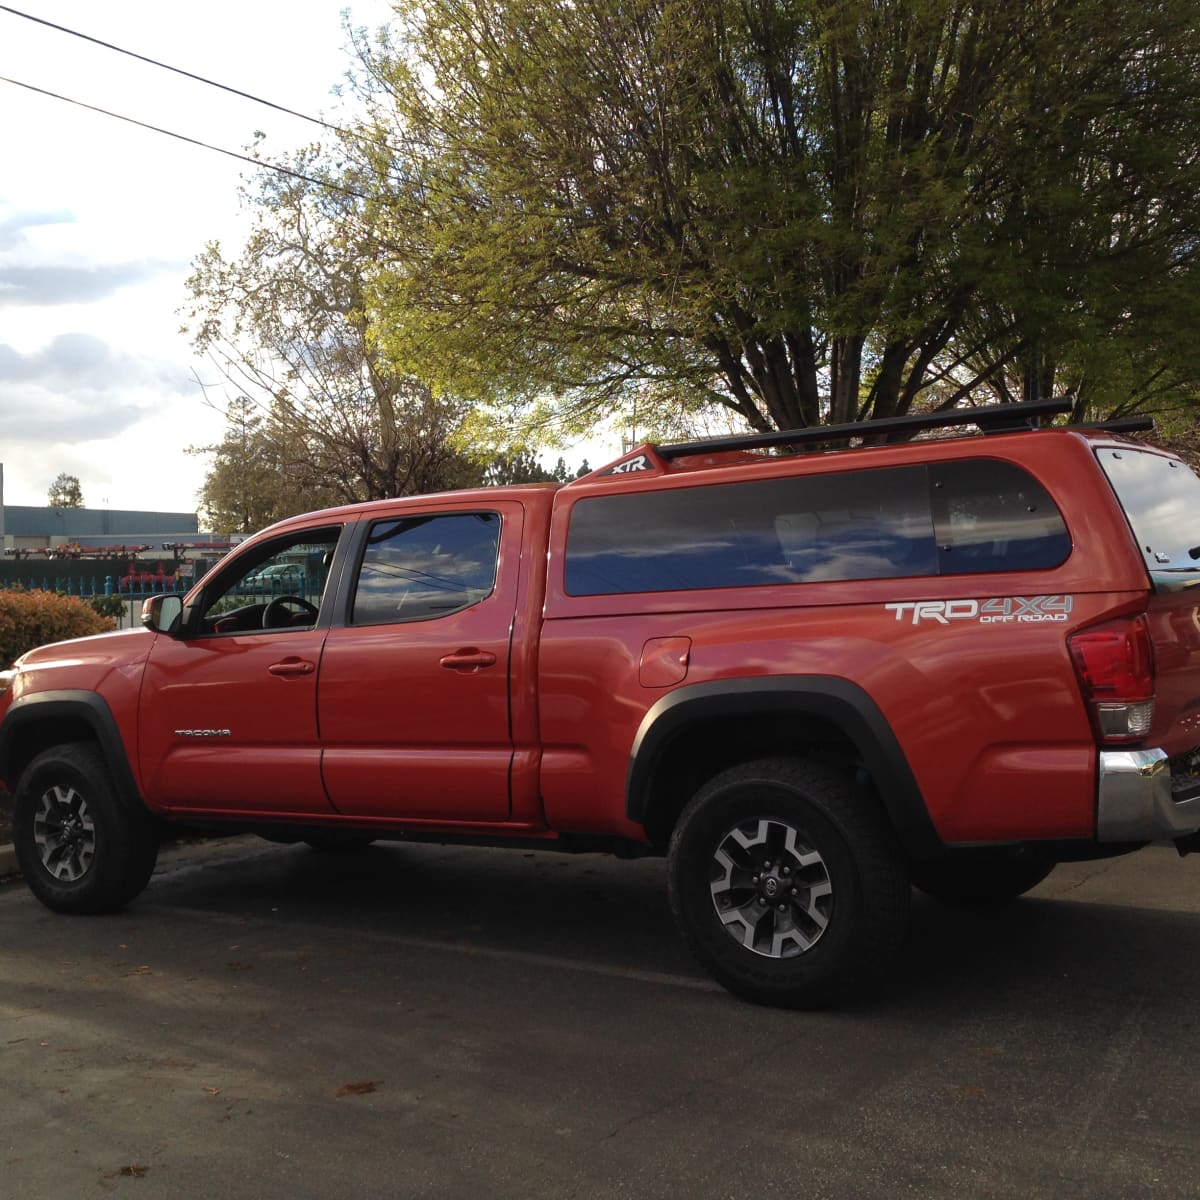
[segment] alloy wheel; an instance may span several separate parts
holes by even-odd
[[[769,958],[791,958],[811,950],[827,928],[833,909],[833,889],[828,869],[820,853],[806,842],[801,830],[783,820],[762,818],[735,825],[720,838],[710,867],[710,888],[715,911],[727,934],[741,946]]]

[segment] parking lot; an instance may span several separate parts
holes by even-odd
[[[661,862],[390,844],[345,857],[244,839],[169,848],[148,891],[126,913],[102,918],[56,918],[14,882],[0,887],[0,1041],[3,1071],[0,1195],[29,1200],[115,1192],[150,1197],[728,1197],[732,1198],[1051,1197],[1194,1197],[1200,1165],[1200,1091],[1194,1083],[1200,979],[1200,862],[1156,846],[1127,859],[1061,868],[1024,902],[979,916],[916,899],[910,949],[888,993],[848,1011],[812,1015],[760,1009],[728,997],[691,964],[669,921]]]

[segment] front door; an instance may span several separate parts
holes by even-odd
[[[373,522],[366,533],[346,625],[331,629],[324,651],[318,687],[318,715],[324,749],[323,770],[327,791],[336,809],[343,814],[449,822],[494,822],[508,818],[512,742],[509,723],[509,638],[516,605],[522,513],[519,503],[500,502],[488,507],[447,504]]]
[[[332,812],[320,776],[320,747],[316,722],[316,682],[327,622],[319,618],[339,528],[294,533],[238,556],[206,586],[179,637],[156,635],[141,688],[139,755],[144,791],[151,804],[171,810],[245,816],[253,813],[306,815]]]

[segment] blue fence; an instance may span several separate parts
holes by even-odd
[[[189,589],[192,580],[177,581],[171,576],[147,575],[138,576],[76,576],[46,575],[0,581],[0,590],[14,589],[33,591],[52,591],[86,599],[96,596],[118,596],[131,600],[140,600],[152,595]]]

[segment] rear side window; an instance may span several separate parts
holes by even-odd
[[[1060,512],[1040,484],[1019,467],[998,460],[977,459],[938,465],[888,468],[586,498],[574,505],[568,536],[565,569],[566,593],[579,596],[1040,569],[1055,567],[1067,559],[1072,545]]]
[[[1060,511],[1040,483],[1015,464],[993,459],[972,459],[930,465],[931,498],[937,532],[939,571],[941,575],[1045,569],[1061,565],[1071,552],[1071,540]]]
[[[470,607],[491,594],[495,579],[501,517],[493,512],[417,516],[377,522],[371,528],[357,580],[351,619],[354,624],[378,624],[435,618]]]
[[[1098,459],[1116,493],[1142,551],[1146,563],[1151,572],[1200,569],[1200,479],[1184,464],[1157,454],[1123,447],[1119,450],[1102,449],[1097,452]]]
[[[566,551],[566,591],[574,596],[752,586],[832,580],[896,577],[936,573],[936,552],[924,468],[913,467],[780,479],[589,498],[574,506]]]

